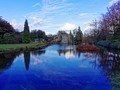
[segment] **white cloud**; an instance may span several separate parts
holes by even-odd
[[[93,27],[89,25],[90,26],[85,27],[85,31],[93,29]]]
[[[25,15],[26,19],[27,18],[29,17],[29,21],[30,25],[32,28],[33,29],[39,28],[46,31],[54,33],[57,33],[56,29],[57,29],[62,25],[58,25],[58,24],[62,24],[64,23],[60,20],[64,17],[67,16],[67,18],[71,16],[67,14],[69,13],[65,12],[65,11],[69,11],[71,10],[67,10],[73,6],[71,5],[75,5],[72,3],[70,3],[66,0],[41,0],[42,3],[40,3],[41,7],[38,8],[40,8],[39,11],[33,12],[31,12]],[[33,6],[37,6],[40,4],[38,3],[36,3],[36,5]],[[50,24],[52,23],[53,25]]]
[[[37,3],[33,5],[33,7],[40,6],[40,3]]]
[[[87,26],[88,25],[90,25],[91,21],[84,21],[83,24]]]
[[[61,27],[58,29],[63,30],[72,30],[77,28],[79,27],[75,24],[70,23],[66,23]]]
[[[18,23],[14,18],[10,23],[14,28],[19,30],[23,30],[23,25],[24,27],[23,23]]]
[[[74,52],[72,51],[67,51],[64,56],[65,56],[66,59],[74,58],[75,56]]]
[[[87,13],[80,13],[79,16],[87,16],[89,14]]]
[[[94,19],[97,16],[99,16],[95,14],[97,13],[93,13],[81,12],[78,10],[77,10],[76,6],[78,5],[77,3],[75,4],[68,1],[70,0],[41,0],[42,3],[39,3],[41,2],[35,4],[34,6],[37,6],[42,5],[38,8],[40,8],[39,11],[33,12],[30,13],[25,16],[30,18],[29,19],[30,27],[32,27],[32,29],[41,29],[45,31],[46,32],[57,33],[59,29],[60,30],[65,30],[67,31],[72,30],[79,27],[75,24],[77,24],[81,26],[81,30],[83,31],[88,25],[85,25],[83,20],[82,20],[85,15],[85,19],[90,20]],[[77,12],[75,14],[79,16],[73,17],[74,14],[74,11],[72,15],[70,12],[75,9]],[[66,21],[70,23],[66,23],[65,23]],[[73,22],[71,23],[69,22]],[[76,19],[73,19],[74,18]],[[88,18],[90,19],[87,19]]]
[[[50,32],[46,32],[45,31],[46,35],[50,35],[52,33]]]
[[[32,20],[32,26],[35,26],[40,25],[44,22],[43,21],[41,18],[33,16],[30,16],[29,19]]]
[[[111,6],[115,3],[119,1],[120,0],[112,0],[109,2],[109,6]]]
[[[85,27],[86,26],[84,29],[85,33],[87,31],[89,31],[94,28],[95,27],[93,27],[90,25],[92,21],[86,21],[87,22],[84,22]]]

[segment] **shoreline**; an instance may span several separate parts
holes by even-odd
[[[120,50],[120,42],[118,41],[111,41],[107,40],[109,41],[99,41],[96,45],[107,48],[116,50]]]
[[[28,50],[33,51],[34,50],[41,49],[45,48],[51,44],[48,43],[32,43],[28,44],[0,44],[0,54],[4,53],[17,52]],[[2,46],[4,47],[1,47]]]

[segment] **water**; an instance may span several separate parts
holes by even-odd
[[[50,46],[42,50],[31,51],[26,51],[22,53],[15,53],[1,54],[0,57],[0,90],[113,90],[120,89],[119,85],[117,85],[120,81],[120,57],[119,53],[116,54],[112,52],[104,51],[91,53],[85,52],[79,52],[76,50],[76,46],[72,45],[71,46],[65,45],[59,45],[55,44],[55,45]],[[113,82],[117,82],[117,84],[115,83]]]

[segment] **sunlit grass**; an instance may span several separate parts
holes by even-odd
[[[32,43],[28,44],[0,44],[0,50],[13,49],[26,48],[26,47],[29,48],[36,48],[34,47],[38,48],[36,47],[41,47],[46,45],[46,43]]]

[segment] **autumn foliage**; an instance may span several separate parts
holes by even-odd
[[[78,45],[77,48],[77,50],[82,51],[89,51],[87,52],[92,51],[99,51],[101,49],[94,45]]]

